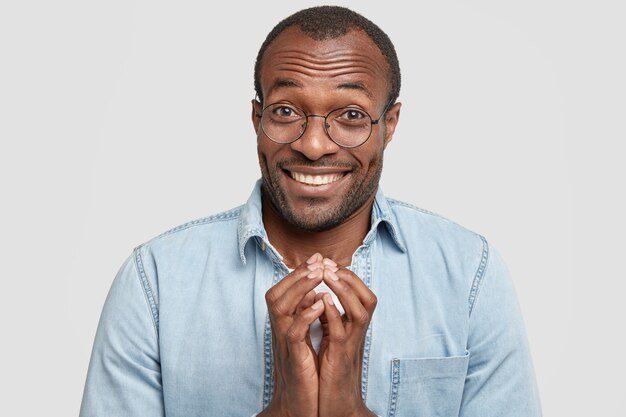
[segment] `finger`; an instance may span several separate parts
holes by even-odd
[[[322,262],[324,266],[335,270],[336,273],[338,266],[334,261],[329,258],[324,258],[322,261]]]
[[[272,304],[268,304],[270,316],[276,319],[283,318],[289,318],[295,315],[298,305],[302,302],[309,292],[313,290],[316,286],[320,284],[323,278],[323,269],[316,269],[298,280],[290,287]]]
[[[306,355],[310,354],[310,346],[307,339],[310,325],[324,313],[324,304],[321,300],[316,302],[308,308],[304,310],[295,317],[292,324],[287,331],[285,337],[290,356],[297,362],[306,358]]]
[[[337,308],[330,293],[324,293],[322,298],[324,305],[324,313],[320,319],[323,323],[324,331],[330,342],[335,342],[343,345],[346,340],[346,333],[340,311]]]
[[[316,262],[320,262],[323,260],[323,256],[319,253],[314,253],[308,260],[307,258],[306,264],[312,264]]]
[[[280,281],[266,292],[265,297],[268,309],[273,317],[283,314],[292,314],[295,310],[291,302],[286,305],[283,303],[278,305],[278,312],[273,312],[274,308],[282,297],[294,286],[298,286],[298,302],[303,298],[305,294],[313,288],[307,289],[309,285],[304,282],[306,277],[319,282],[319,270],[323,267],[321,263],[322,258],[320,254],[314,254],[304,263],[298,266],[295,270],[288,274]],[[306,290],[301,295],[300,290]]]
[[[317,301],[315,298],[316,294],[315,290],[311,290],[306,294],[302,300],[298,305],[296,308],[296,314],[299,314],[304,310],[312,305]]]
[[[275,307],[276,300],[271,300],[279,294],[283,293],[290,288],[289,285],[293,286],[293,282],[297,282],[296,278],[300,276],[299,280],[303,280],[302,275],[311,273],[310,267],[314,267],[321,259],[321,254],[310,258],[313,262],[309,264],[305,263],[301,265],[289,274],[280,282],[269,290],[266,294],[266,300],[270,316],[273,344],[276,352],[284,352],[281,356],[286,356],[288,350],[284,335],[288,326],[292,324],[291,318],[280,314],[281,306]],[[300,310],[310,307],[314,301],[315,292],[311,289],[302,299],[302,303]],[[318,278],[315,280],[319,281],[322,279]]]
[[[273,303],[284,294],[284,292],[300,279],[304,276],[308,275],[311,271],[322,267],[322,259],[321,254],[317,253],[312,256],[304,263],[300,265],[282,279],[275,285],[268,290],[265,295],[266,301],[268,305]]]
[[[327,335],[327,324],[328,322],[326,317],[325,314],[322,314],[319,319],[321,324],[323,337]],[[316,294],[315,298],[315,302],[322,301],[323,303],[323,298],[326,293],[327,295],[327,292],[321,292]],[[326,307],[325,310],[326,312]]]
[[[357,294],[345,280],[340,279],[338,274],[331,270],[324,270],[324,281],[328,286],[336,295],[344,309],[347,321],[355,324],[361,328],[366,328],[369,323],[371,315],[366,309],[358,298]]]
[[[352,288],[360,302],[370,314],[372,314],[377,304],[377,297],[355,273],[345,268],[339,268],[339,270],[334,272],[340,279]]]

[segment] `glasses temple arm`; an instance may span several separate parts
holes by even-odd
[[[372,125],[374,125],[378,124],[380,120],[385,114],[389,108],[395,100],[393,99],[388,102],[380,116],[376,120],[372,120]]]

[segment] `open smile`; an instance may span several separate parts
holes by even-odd
[[[324,174],[323,175],[319,174],[315,175],[302,173],[303,172],[289,171],[288,172],[291,178],[298,182],[309,185],[323,185],[333,183],[337,181],[346,174],[342,172],[338,173]]]
[[[352,171],[348,168],[340,167],[319,167],[297,166],[292,166],[287,168],[283,168],[282,171],[288,179],[287,187],[296,195],[311,197],[321,197],[328,198],[339,192],[339,188],[345,183],[345,179],[349,176]]]

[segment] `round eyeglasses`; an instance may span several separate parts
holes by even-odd
[[[263,108],[262,112],[255,115],[260,118],[261,128],[266,136],[275,143],[284,144],[292,143],[302,137],[306,130],[309,117],[319,117],[324,119],[324,129],[330,139],[338,145],[347,148],[358,147],[368,140],[372,131],[372,126],[378,124],[394,100],[388,102],[379,118],[373,120],[367,112],[357,107],[344,107],[330,111],[326,116],[307,114],[301,109],[286,103],[279,102],[270,104]]]

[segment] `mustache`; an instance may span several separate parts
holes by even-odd
[[[326,168],[330,167],[337,168],[345,168],[354,169],[356,165],[353,163],[341,161],[333,160],[333,157],[329,155],[323,156],[317,160],[313,161],[305,158],[299,157],[292,157],[280,160],[276,162],[276,167],[280,169],[285,169],[291,166],[303,166],[315,168]]]

